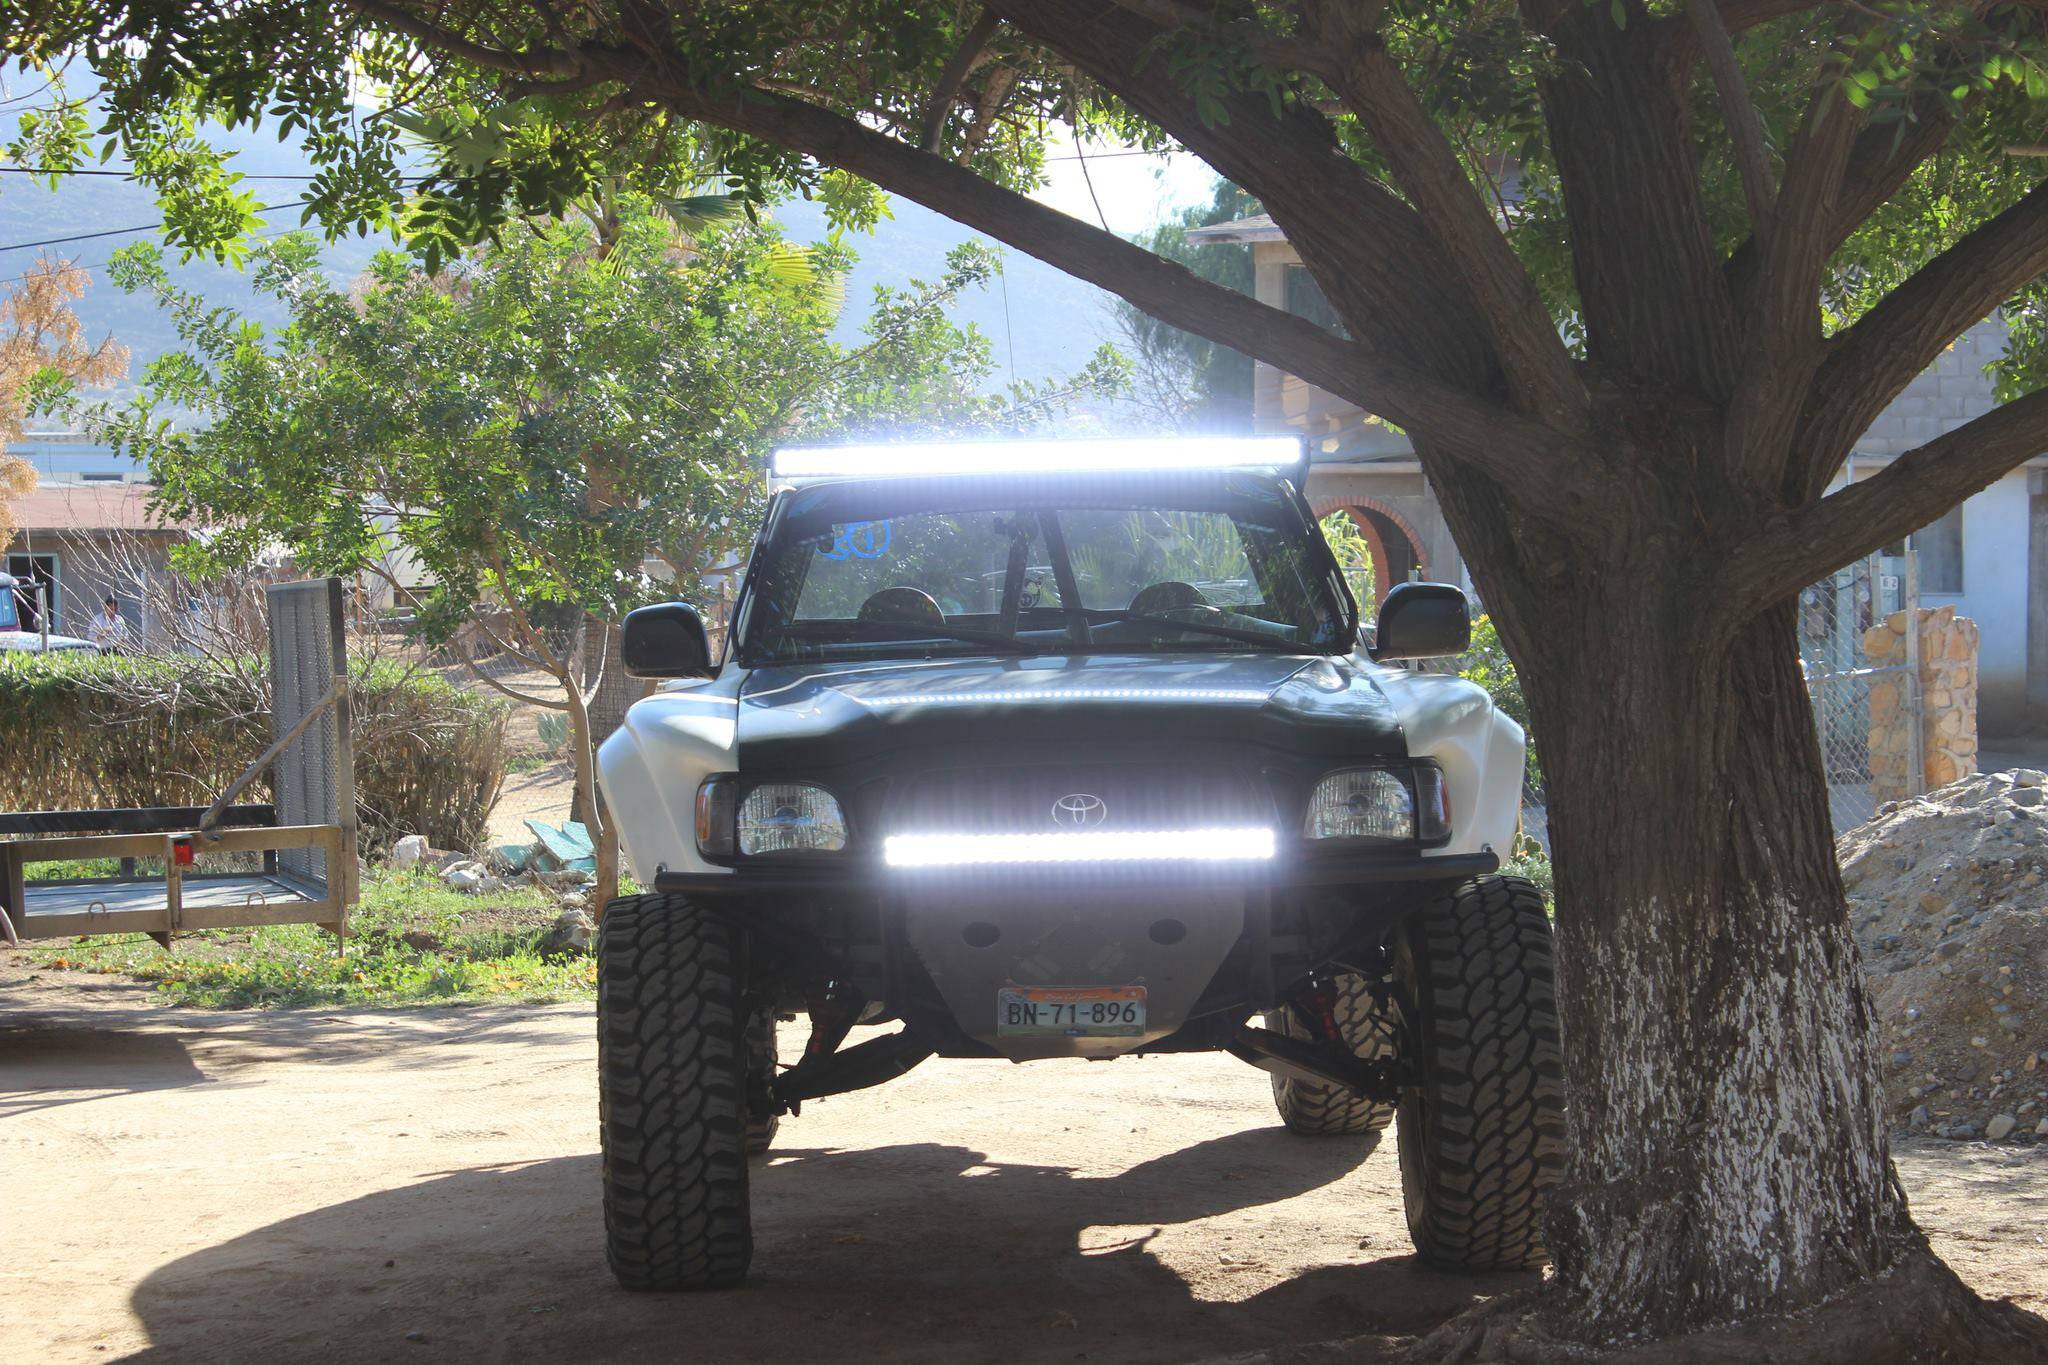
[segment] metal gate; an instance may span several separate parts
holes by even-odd
[[[1917,621],[1917,575],[1911,548],[1898,555],[1878,554],[1846,566],[1800,594],[1799,644],[1829,791],[1833,828],[1839,833],[1871,819],[1884,798],[1875,791],[1871,762],[1872,692],[1882,682],[1892,682],[1910,732],[1903,789],[1915,794],[1924,788],[1917,630],[1906,630],[1904,661],[1873,662],[1865,647],[1865,633],[1896,611],[1906,610],[1909,622]]]

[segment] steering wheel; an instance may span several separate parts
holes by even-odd
[[[946,618],[934,598],[921,590],[907,586],[891,586],[878,591],[866,599],[859,609],[857,619],[863,622],[943,625]]]
[[[1130,602],[1128,610],[1131,614],[1155,616],[1191,609],[1203,609],[1207,614],[1215,611],[1204,595],[1192,585],[1181,581],[1164,581],[1151,584],[1141,589]]]

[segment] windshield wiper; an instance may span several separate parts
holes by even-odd
[[[848,624],[859,630],[888,632],[888,642],[911,644],[928,637],[932,637],[988,646],[997,650],[1023,655],[1040,653],[1039,646],[1011,635],[973,630],[950,625],[924,622],[865,621],[856,620]]]
[[[1298,647],[1294,640],[1266,633],[1206,623],[1185,621],[1172,617],[1143,613],[1125,612],[1107,620],[1094,623],[1095,631],[1107,626],[1130,622],[1134,622],[1193,632],[1285,650],[1293,650]]]

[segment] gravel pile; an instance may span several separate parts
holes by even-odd
[[[1886,1063],[1888,1102],[1894,1120],[1917,1131],[1954,1139],[2048,1139],[2048,782],[2038,770],[1972,776],[1919,797],[1884,805],[1875,819],[1841,837],[1838,847],[1851,913],[1872,989]]]

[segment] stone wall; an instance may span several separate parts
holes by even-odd
[[[1922,701],[1923,790],[1944,786],[1977,771],[1978,652],[1980,635],[1975,621],[1956,617],[1953,605],[1919,611],[1919,690]],[[1901,674],[1876,677],[1869,692],[1869,760],[1874,801],[1897,800],[1909,794],[1911,783],[1908,765],[1912,728]],[[1865,633],[1863,650],[1871,667],[1902,666],[1906,660],[1906,615],[1902,610]]]

